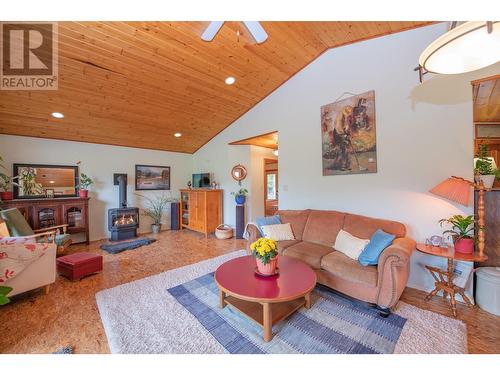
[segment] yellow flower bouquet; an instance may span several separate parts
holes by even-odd
[[[258,240],[252,243],[250,247],[252,251],[253,256],[261,261],[265,265],[269,263],[272,259],[276,258],[278,254],[276,241],[272,239],[263,238],[259,238]]]

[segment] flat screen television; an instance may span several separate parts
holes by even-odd
[[[195,188],[209,188],[211,183],[210,180],[210,173],[200,173],[198,174],[193,174],[192,177],[192,187]]]

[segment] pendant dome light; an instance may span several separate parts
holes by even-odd
[[[473,21],[464,23],[455,27],[455,21],[450,30],[430,44],[420,55],[418,68],[420,75],[420,79],[422,82],[422,75],[428,72],[442,74],[458,74],[477,70],[500,61],[500,21]]]

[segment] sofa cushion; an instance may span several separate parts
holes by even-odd
[[[321,260],[321,269],[329,272],[338,277],[352,282],[361,283],[371,286],[376,286],[378,274],[376,266],[362,266],[356,261],[337,251],[331,253],[324,256]]]
[[[373,235],[370,240],[368,244],[359,256],[358,261],[361,265],[365,266],[372,265],[377,265],[380,256],[384,249],[391,245],[395,239],[395,235],[387,233],[379,229]]]
[[[261,235],[265,235],[264,234],[262,230],[262,226],[268,225],[281,224],[280,217],[277,215],[273,215],[275,216],[260,217],[256,219],[256,225],[259,230]]]
[[[297,240],[302,240],[303,231],[307,221],[309,214],[310,210],[284,210],[278,212],[282,223],[290,223],[294,234]]]
[[[397,238],[406,236],[406,229],[404,225],[398,222],[389,220],[377,219],[359,215],[350,214],[346,214],[343,228],[342,229],[357,237],[364,238],[370,238],[379,229],[380,229],[389,234],[394,234]]]
[[[305,242],[306,241],[330,247],[334,244],[338,233],[343,226],[344,222],[345,213],[334,211],[311,210],[302,238]]]
[[[358,260],[358,258],[370,241],[371,240],[358,238],[347,232],[341,229],[338,234],[335,242],[334,249],[341,252],[346,255],[351,259]]]
[[[290,240],[286,241],[279,241],[277,242],[278,252],[281,256],[282,255],[284,250],[291,246],[292,246],[300,242],[301,241],[295,240]]]
[[[272,239],[276,241],[291,240],[296,240],[292,230],[290,222],[284,224],[266,225],[262,226],[262,231],[265,238]]]
[[[302,241],[296,244],[289,247],[284,250],[283,254],[303,261],[315,269],[320,269],[322,257],[332,252],[333,250],[332,248],[318,244]]]

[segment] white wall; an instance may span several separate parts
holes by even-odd
[[[107,210],[118,206],[118,186],[114,186],[112,181],[113,173],[128,173],[128,198],[129,206],[142,207],[141,199],[135,195],[135,164],[165,165],[171,167],[171,188],[170,192],[161,191],[139,192],[140,194],[150,196],[163,193],[169,194],[173,197],[179,197],[179,189],[186,186],[187,181],[191,179],[192,163],[192,156],[187,154],[114,146],[14,136],[0,135],[0,154],[5,159],[8,170],[12,172],[12,163],[28,163],[74,165],[81,160],[80,170],[94,179],[95,185],[91,186],[89,209],[90,239],[95,240],[110,237],[107,228]],[[150,232],[150,218],[140,216],[140,232]],[[170,227],[169,211],[162,221],[167,224],[165,228]]]
[[[471,80],[500,73],[500,64],[468,74],[449,76],[426,76],[424,84],[419,84],[417,74],[413,70],[423,49],[446,30],[446,25],[440,24],[366,41],[330,50],[318,58],[193,155],[195,166],[216,173],[223,189],[230,190],[234,188],[228,172],[235,163],[250,163],[249,155],[235,157],[235,146],[227,146],[229,142],[276,130],[279,132],[280,209],[301,209],[305,208],[334,209],[400,221],[406,224],[410,235],[418,241],[442,231],[436,221],[453,213],[472,212],[472,208],[465,208],[443,200],[427,192],[450,174],[472,178],[473,141]],[[377,138],[378,173],[343,176],[322,176],[320,106],[332,102],[344,92],[361,93],[375,89]],[[433,282],[422,267],[422,263],[433,263],[442,261],[415,253],[409,285],[428,290]],[[225,205],[226,222],[233,224],[233,206]]]

